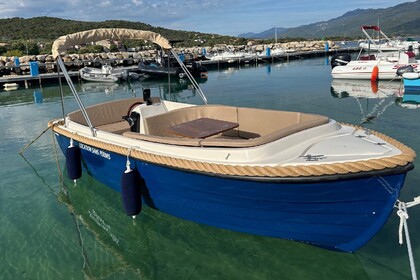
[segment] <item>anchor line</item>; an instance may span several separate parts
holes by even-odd
[[[89,277],[94,277],[86,252],[84,248],[83,239],[81,235],[81,232],[78,220],[78,218],[73,210],[73,207],[66,187],[65,186],[63,176],[60,165],[58,156],[57,147],[54,136],[54,132],[52,128],[53,127],[49,127],[44,130],[33,140],[18,152],[22,157],[42,180],[43,182],[55,197],[56,197],[57,201],[62,202],[67,205],[68,210],[72,213],[73,220],[75,224],[76,229],[78,233],[78,238],[82,251],[82,257],[84,261],[83,270],[86,266],[90,275]],[[29,162],[24,156],[23,153],[34,143],[49,130],[51,128],[52,135],[52,139],[54,150],[54,154],[56,162],[59,178],[60,192],[56,193],[51,186],[48,185],[45,180],[41,177],[33,166]],[[65,195],[65,200],[60,199],[61,194]]]
[[[35,142],[51,128],[52,127],[48,127],[42,131],[36,138],[22,148],[19,152],[19,154],[21,154]]]
[[[52,140],[54,148],[54,152],[57,166],[60,184],[60,189],[63,195],[65,196],[66,200],[61,201],[66,204],[69,211],[72,215],[75,226],[77,233],[78,240],[81,248],[81,253],[83,260],[83,272],[87,266],[87,268],[89,273],[89,277],[94,277],[93,271],[92,271],[84,245],[79,223],[79,218],[74,211],[69,194],[66,186],[64,182],[63,174],[61,170],[57,149],[56,140],[54,137],[54,132],[52,129]],[[57,200],[60,201],[59,197],[57,196]]]

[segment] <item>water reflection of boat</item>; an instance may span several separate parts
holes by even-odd
[[[402,74],[404,87],[406,91],[420,91],[420,72],[416,69],[408,67],[406,72]]]
[[[81,92],[100,92],[111,93],[120,86],[118,83],[112,83],[104,82],[106,83],[96,82],[90,82],[88,83],[82,83],[80,84],[80,88]]]
[[[362,115],[361,124],[370,123],[377,119],[380,115],[384,113],[387,108],[396,102],[396,99],[403,95],[403,91],[401,83],[397,82],[386,82],[380,83],[363,80],[333,80],[331,84],[331,95],[336,98],[342,98],[353,97],[358,104]],[[366,100],[366,104],[362,106],[362,100]]]
[[[403,92],[402,86],[400,82],[372,82],[368,80],[346,80],[334,79],[331,83],[331,93],[334,97],[338,97],[338,98],[350,96],[352,97],[375,98],[381,98],[393,96],[395,97],[402,96]]]
[[[161,79],[141,79],[138,85],[142,88],[156,89],[159,94],[160,98],[164,100],[168,100],[177,102],[181,102],[185,101],[190,98],[196,97],[196,90],[188,80],[182,79],[172,79],[169,81]],[[199,84],[207,83],[207,78],[196,78],[196,82]],[[137,87],[136,83],[131,83],[132,87]]]
[[[401,97],[401,102],[398,104],[402,107],[410,109],[415,109],[420,108],[420,90],[417,91],[411,90],[407,91],[405,91],[405,92],[402,98]]]
[[[57,199],[62,205],[66,205],[80,232],[75,231],[75,238],[80,239],[81,252],[85,252],[84,257],[87,265],[92,264],[98,257],[99,250],[102,260],[112,260],[112,265],[84,266],[83,270],[86,276],[94,275],[96,279],[109,279],[109,274],[115,279],[188,279],[195,275],[194,279],[207,279],[207,274],[216,279],[224,278],[229,279],[265,279],[268,271],[273,279],[281,279],[284,274],[283,268],[287,268],[289,276],[301,277],[302,273],[301,268],[295,264],[308,261],[309,265],[305,269],[305,274],[318,279],[325,277],[325,271],[319,269],[311,260],[316,256],[318,263],[333,264],[338,261],[348,264],[344,267],[336,267],[328,273],[329,277],[340,279],[349,279],[357,275],[359,279],[368,279],[367,274],[357,255],[336,253],[312,248],[304,244],[299,244],[286,240],[250,235],[204,226],[167,215],[146,207],[135,222],[127,218],[121,210],[121,201],[114,191],[106,187],[90,176],[83,176],[77,183],[77,187],[73,187],[73,183],[66,179]],[[273,262],[281,260],[280,269],[273,270]],[[245,262],[249,270],[242,270]],[[220,270],[221,264],[229,269]],[[286,250],[288,257],[283,257]],[[347,269],[351,264],[352,270]]]

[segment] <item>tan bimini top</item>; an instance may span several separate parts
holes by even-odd
[[[110,28],[104,28],[100,29],[96,29],[84,31],[62,36],[55,40],[52,47],[52,53],[54,58],[56,58],[60,55],[65,54],[68,48],[72,46],[77,45],[89,43],[107,39],[136,39],[147,40],[157,44],[164,49],[170,49],[172,48],[168,40],[159,34],[149,31],[136,30],[132,29]]]

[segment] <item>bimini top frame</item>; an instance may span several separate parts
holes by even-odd
[[[168,40],[159,34],[149,31],[115,28],[102,28],[79,32],[62,36],[55,40],[52,47],[52,52],[54,59],[56,59],[58,71],[62,71],[65,78],[76,100],[81,111],[89,126],[93,136],[96,136],[95,130],[91,122],[83,104],[69,76],[61,56],[66,54],[67,49],[75,45],[84,44],[98,41],[106,39],[115,39],[119,40],[126,39],[134,39],[147,40],[159,45],[162,49],[170,51],[173,55],[195,88],[199,93],[204,103],[207,104],[207,100],[203,92],[187,68],[174,51]]]

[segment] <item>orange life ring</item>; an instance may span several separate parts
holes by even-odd
[[[374,94],[376,94],[378,91],[378,82],[376,81],[371,81],[371,89]]]
[[[373,82],[377,81],[378,77],[378,74],[379,70],[378,66],[374,66],[372,72],[371,77],[371,81]]]

